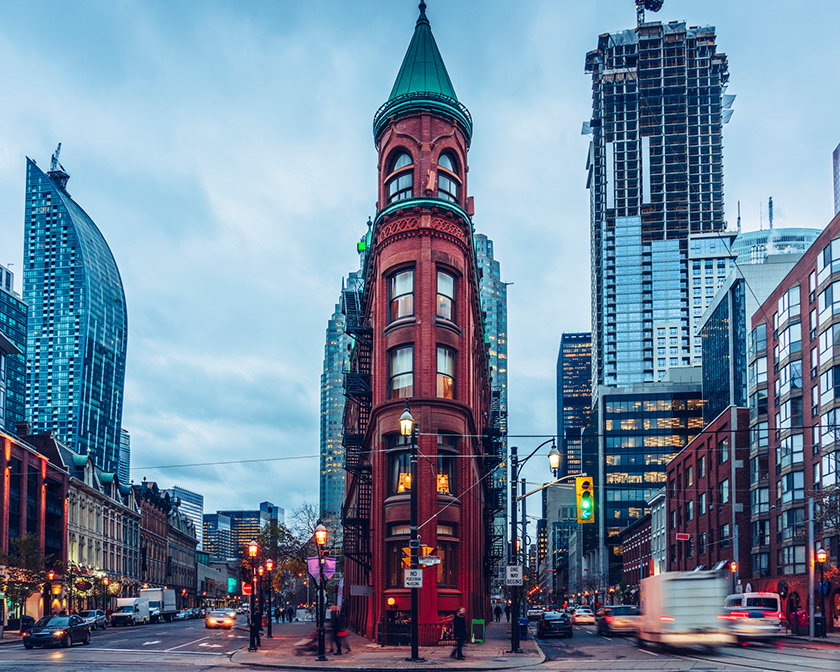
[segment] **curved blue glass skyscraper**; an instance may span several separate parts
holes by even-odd
[[[31,159],[27,159],[24,255],[24,298],[30,307],[27,352],[26,412],[34,433],[52,431],[63,442],[80,453],[90,455],[98,467],[109,473],[118,469],[127,340],[127,312],[122,282],[113,256],[104,238],[92,220],[66,192],[67,175],[56,161],[50,173],[44,173]]]

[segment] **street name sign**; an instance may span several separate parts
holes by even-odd
[[[519,565],[510,565],[506,567],[506,585],[511,586],[519,586],[523,585],[523,568]]]
[[[423,580],[422,569],[406,569],[404,572],[404,588],[422,588]]]
[[[424,565],[435,565],[441,563],[441,556],[430,555],[426,556],[420,557],[418,559],[419,564]]]

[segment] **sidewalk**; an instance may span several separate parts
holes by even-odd
[[[410,647],[382,647],[352,633],[348,638],[351,652],[338,656],[329,653],[329,635],[326,642],[327,661],[315,661],[316,654],[307,653],[296,655],[294,644],[312,634],[315,625],[311,623],[287,623],[273,624],[273,640],[262,635],[262,646],[258,652],[239,651],[232,656],[233,661],[240,664],[295,669],[338,671],[351,669],[373,671],[403,669],[448,669],[466,671],[506,670],[540,665],[546,658],[532,637],[521,641],[522,654],[507,653],[510,647],[510,623],[488,623],[483,644],[466,643],[464,647],[465,660],[459,661],[450,657],[451,646],[420,647],[418,655],[426,660],[417,664],[405,660],[411,654]]]
[[[20,645],[22,641],[22,638],[17,630],[12,631],[4,630],[2,639],[0,639],[0,646],[7,645]]]

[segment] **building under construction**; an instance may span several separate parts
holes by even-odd
[[[586,72],[592,75],[593,105],[591,121],[585,122],[583,132],[591,135],[587,181],[591,202],[592,342],[593,392],[600,385],[624,385],[659,380],[664,370],[660,365],[665,357],[665,368],[695,364],[692,355],[693,325],[690,312],[689,234],[724,230],[722,125],[728,121],[734,96],[724,95],[729,74],[726,56],[716,50],[714,27],[687,27],[684,22],[642,23],[634,29],[599,35],[597,48],[586,55]]]

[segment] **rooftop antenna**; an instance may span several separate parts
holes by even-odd
[[[761,202],[759,203],[760,215],[760,230],[763,230],[763,203]]]
[[[740,201],[738,201],[737,204],[737,213],[738,211],[737,220],[737,230],[740,235],[741,231],[741,218],[740,205]]]
[[[772,195],[770,198],[769,196],[768,209],[769,227],[771,230],[773,229],[774,219],[773,200]]]
[[[57,148],[51,158],[51,164],[50,171],[46,174],[64,191],[70,176],[69,175],[59,161],[59,157],[61,148],[61,144],[59,141]]]
[[[645,10],[648,10],[652,12],[658,12],[662,7],[664,3],[664,0],[635,0],[636,4],[637,20],[637,26],[641,26],[645,21]]]

